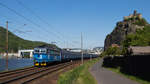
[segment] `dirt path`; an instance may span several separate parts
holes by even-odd
[[[103,60],[101,60],[98,62],[90,68],[90,71],[93,76],[94,76],[98,83],[99,84],[140,84],[136,82],[126,78],[116,73],[106,69],[102,67],[101,67]]]

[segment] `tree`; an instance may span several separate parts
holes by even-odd
[[[119,47],[110,47],[105,51],[105,55],[113,55],[114,56],[121,55],[121,51]]]

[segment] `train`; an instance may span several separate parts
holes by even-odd
[[[73,52],[62,49],[58,49],[52,48],[48,46],[39,46],[35,48],[34,49],[33,56],[34,62],[34,66],[46,66],[51,63],[62,62],[68,61],[81,59],[81,53],[79,52]],[[83,57],[84,59],[93,58],[97,57],[97,55],[85,53],[84,52]]]

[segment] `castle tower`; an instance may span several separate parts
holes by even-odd
[[[137,15],[137,11],[135,9],[133,15],[136,16]]]

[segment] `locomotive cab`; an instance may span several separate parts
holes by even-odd
[[[33,55],[34,53],[34,66],[46,66],[48,61],[47,60],[48,55],[47,57],[47,52],[46,48],[35,48],[34,51]]]
[[[50,65],[50,63],[59,62],[61,61],[61,54],[59,50],[49,48],[45,47],[47,48],[41,47],[39,48],[34,48],[34,66],[45,66],[49,63]]]

